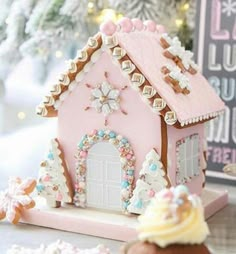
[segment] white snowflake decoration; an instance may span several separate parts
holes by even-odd
[[[222,13],[224,13],[229,17],[234,14],[236,14],[236,1],[234,0],[226,0],[228,1],[223,1],[222,4]]]
[[[170,72],[168,74],[170,77],[177,81],[178,81],[178,83],[181,89],[187,88],[185,89],[191,90],[190,87],[189,81],[188,77],[187,77],[182,73],[180,68],[177,66],[175,66],[167,64],[166,67]]]
[[[120,109],[120,99],[119,94],[120,96],[120,92],[118,89],[114,89],[108,82],[104,81],[99,86],[91,90],[92,95],[91,102],[91,107],[93,107],[98,113],[102,113],[105,117],[112,113],[114,111],[116,111]]]
[[[162,37],[169,45],[170,46],[165,49],[173,56],[174,56],[178,57],[181,60],[183,65],[186,70],[189,70],[191,66],[195,70],[199,69],[198,68],[196,64],[192,59],[193,58],[193,54],[191,51],[187,50],[182,46],[181,47],[181,43],[178,37],[176,37],[172,38],[167,35],[169,34],[163,34]]]

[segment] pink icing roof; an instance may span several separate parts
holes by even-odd
[[[191,92],[187,95],[180,93],[175,93],[172,87],[165,82],[163,73],[161,72],[161,68],[167,64],[174,64],[174,62],[163,55],[164,50],[160,44],[160,40],[161,34],[157,32],[152,32],[143,30],[138,32],[137,30],[129,33],[125,33],[120,31],[114,32],[117,38],[120,46],[125,49],[128,55],[133,62],[140,70],[146,78],[156,89],[159,94],[167,103],[171,110],[175,111],[178,119],[181,122],[208,114],[224,110],[224,103],[217,95],[208,82],[199,71],[193,75],[187,72],[185,74],[189,79],[191,88]]]

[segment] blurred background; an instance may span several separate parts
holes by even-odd
[[[188,49],[192,49],[196,7],[196,1],[190,0],[88,0],[1,0],[0,15],[0,164],[1,180],[11,175],[28,176],[37,176],[38,166],[44,154],[49,139],[56,136],[56,119],[41,118],[35,114],[35,108],[47,90],[57,79],[59,74],[65,67],[65,60],[76,56],[76,51],[84,45],[89,37],[97,32],[100,24],[104,21],[110,19],[116,21],[124,16],[135,17],[145,20],[150,19],[164,25],[170,34],[179,36],[181,41]]]

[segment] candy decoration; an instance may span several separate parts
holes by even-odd
[[[21,217],[22,210],[25,209],[29,209],[34,207],[35,206],[35,202],[34,201],[29,195],[34,189],[36,185],[36,181],[33,179],[27,178],[29,179],[22,180],[18,177],[14,177],[16,178],[10,178],[8,182],[8,187],[9,188],[4,191],[0,192],[0,220],[4,219],[6,217],[11,223],[16,224],[17,224]]]
[[[136,186],[133,192],[133,195],[130,200],[130,204],[128,207],[129,212],[138,214],[142,214],[150,202],[151,198],[159,191],[166,187],[167,187],[168,183],[166,179],[166,175],[161,162],[160,157],[156,150],[152,149],[146,156],[145,160],[143,163],[142,168],[139,174],[139,178],[137,181]]]
[[[193,57],[193,53],[188,50],[187,49],[186,51],[184,47],[182,47],[181,43],[178,38],[179,37],[174,37],[173,39],[166,34],[162,34],[161,39],[160,37],[160,42],[163,48],[165,49],[164,54],[167,58],[174,60],[184,73],[184,71],[186,71],[191,72],[189,73],[194,74],[197,72],[198,68],[196,64],[192,59]]]
[[[120,104],[119,106],[120,99],[119,94],[120,96],[120,92],[119,90],[112,87],[108,82],[104,81],[95,88],[91,90],[92,95],[91,100],[91,107],[95,109],[98,113],[102,113],[105,117],[114,112],[120,109]]]
[[[38,183],[36,187],[38,194],[46,199],[49,206],[55,207],[59,207],[62,202],[72,203],[73,191],[69,175],[67,169],[66,164],[64,160],[62,152],[60,149],[59,143],[57,139],[52,139],[50,145],[50,152],[49,152],[46,160],[41,163],[39,172]],[[86,157],[86,152],[82,155]]]
[[[186,75],[183,74],[178,66],[175,66],[167,64],[167,65],[162,67],[162,73],[166,74],[165,75],[164,80],[171,85],[176,93],[178,93],[189,94],[191,89],[190,87],[189,80]]]
[[[118,42],[116,37],[114,36],[105,36],[103,39],[104,44],[109,48],[112,48],[118,45]]]
[[[113,131],[107,130],[95,130],[89,135],[85,135],[81,140],[78,145],[76,169],[76,176],[75,189],[74,202],[76,206],[82,207],[86,207],[86,159],[82,156],[85,152],[87,154],[89,150],[92,146],[98,142],[110,142],[115,145],[117,149],[120,153],[120,157],[122,168],[124,172],[123,177],[121,184],[121,198],[123,206],[123,210],[127,212],[127,208],[130,203],[130,197],[132,193],[133,188],[134,176],[134,170],[135,158],[134,153],[127,139]]]
[[[132,19],[133,26],[136,30],[140,31],[143,30],[144,26],[142,21],[140,19],[136,18]]]
[[[121,19],[118,24],[120,25],[121,29],[122,32],[126,32],[127,33],[131,32],[133,28],[133,24],[131,20],[129,18],[125,17]]]
[[[117,28],[116,24],[114,22],[110,21],[107,21],[103,23],[100,26],[100,30],[103,34],[108,35],[113,35],[115,32]]]
[[[162,110],[166,107],[166,102],[161,98],[155,98],[152,105],[152,108],[154,112],[158,112]]]
[[[87,51],[82,50],[78,50],[77,52],[77,56],[76,57],[79,61],[84,62],[87,60],[88,56]]]
[[[165,122],[169,125],[173,125],[177,122],[177,118],[176,113],[172,111],[168,111],[168,113],[167,111],[164,118]]]
[[[156,30],[156,23],[154,21],[150,20],[146,20],[144,23],[144,25],[145,25],[147,30],[151,32],[155,32]]]
[[[98,46],[98,42],[97,39],[96,39],[92,37],[91,36],[88,40],[88,46],[92,48],[96,48]]]
[[[121,67],[123,71],[129,74],[133,72],[135,68],[135,67],[131,61],[130,60],[126,60],[122,62]]]

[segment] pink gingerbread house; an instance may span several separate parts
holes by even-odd
[[[204,135],[204,123],[224,112],[224,104],[198,70],[196,65],[192,59],[193,54],[183,48],[178,38],[171,38],[164,32],[163,27],[157,25],[151,21],[142,22],[136,19],[132,20],[124,18],[117,25],[111,22],[107,22],[102,25],[99,33],[89,39],[85,48],[78,53],[75,59],[69,61],[69,68],[60,78],[36,110],[38,114],[44,117],[58,117],[58,128],[57,139],[53,141],[48,157],[41,165],[41,171],[37,188],[41,195],[56,201],[72,202],[79,207],[88,207],[118,211],[126,211],[141,214],[152,196],[162,188],[182,184],[186,184],[192,192],[200,194],[204,186],[206,165],[206,139]]]

